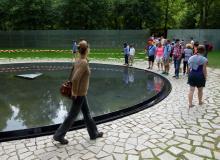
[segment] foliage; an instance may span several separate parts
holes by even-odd
[[[220,28],[220,24],[219,20],[220,16],[219,12],[220,6],[220,0],[142,0],[103,0],[99,1],[93,0],[88,1],[86,0],[1,0],[0,7],[0,30],[27,30],[29,29],[34,30],[38,29],[42,30],[47,29],[122,29],[149,29],[158,31],[161,30],[165,30],[169,28]]]
[[[52,0],[15,0],[17,1],[11,0],[2,0],[0,7],[1,18],[0,19],[1,25],[1,29],[4,30],[24,30],[33,29],[31,30],[40,29],[48,29],[52,28],[51,23],[52,25],[55,17],[54,14],[55,10],[52,7]]]
[[[98,2],[98,4],[96,0],[89,0],[91,1],[83,0],[65,0],[62,6],[61,5],[62,15],[61,26],[62,26],[67,29],[100,29],[106,27],[107,27],[107,14],[109,9],[109,5],[107,0],[103,0]]]

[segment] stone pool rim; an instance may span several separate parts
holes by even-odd
[[[163,87],[159,93],[149,99],[143,101],[134,105],[121,110],[120,110],[106,114],[94,117],[94,119],[97,125],[98,124],[105,123],[111,121],[131,115],[132,115],[148,108],[153,106],[161,101],[167,97],[170,93],[172,89],[172,86],[169,80],[165,77],[159,74],[152,71],[138,68],[134,67],[131,68],[135,68],[134,69],[152,73],[155,74],[161,78],[162,78],[165,83]],[[42,136],[49,135],[53,134],[60,124],[53,124],[55,125],[50,125],[33,128],[23,129],[10,131],[0,132],[0,142],[4,142],[13,140],[17,140],[36,137]],[[0,69],[2,65],[18,64],[22,64],[47,63],[63,63],[70,64],[74,62],[60,61],[48,61],[46,62],[22,62],[2,63],[0,65]],[[74,122],[74,124],[69,131],[74,130],[80,129],[85,127],[84,120],[79,120]],[[116,64],[100,63],[89,63],[92,64],[96,64],[114,66],[124,67],[126,66]]]

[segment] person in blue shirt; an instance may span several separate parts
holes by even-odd
[[[129,65],[128,61],[129,53],[130,49],[129,51],[129,45],[126,43],[124,43],[123,47],[124,45],[123,50],[123,51],[125,59],[125,64],[124,65],[128,66]]]
[[[147,69],[153,69],[154,61],[155,60],[156,46],[152,43],[154,43],[153,40],[149,39],[151,40],[148,40],[148,44],[145,49],[146,53],[148,57],[148,61],[149,65]]]
[[[72,44],[72,54],[74,55],[75,61],[76,59],[78,50],[77,47],[78,49],[77,42],[74,40]]]
[[[169,73],[170,66],[169,68],[170,58],[171,51],[172,49],[170,44],[170,40],[165,40],[164,51],[163,59],[164,67],[165,68],[163,73],[162,71],[162,74],[164,74],[168,75]]]

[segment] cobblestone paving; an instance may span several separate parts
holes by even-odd
[[[172,160],[188,159],[187,160],[220,159],[220,83],[220,70],[214,69],[208,69],[208,79],[206,88],[204,90],[204,104],[201,106],[198,105],[197,96],[194,97],[194,101],[195,107],[189,110],[187,100],[188,86],[186,83],[187,77],[182,76],[177,80],[172,78],[172,74],[166,77],[170,80],[172,86],[172,90],[169,96],[161,102],[150,108],[130,116],[126,117],[110,122],[98,125],[99,130],[104,132],[104,137],[96,140],[90,140],[86,130],[82,129],[75,131],[68,132],[67,137],[70,142],[68,145],[61,145],[53,141],[51,136],[46,136],[28,139],[0,143],[0,160],[32,160],[30,159],[53,160],[63,159],[70,160],[143,160],[151,159]],[[146,62],[138,61],[134,66],[140,68],[146,68]],[[119,62],[109,61],[103,63],[111,63],[116,64]],[[92,62],[99,62],[93,59]]]

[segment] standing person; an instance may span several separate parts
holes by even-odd
[[[203,104],[202,100],[203,94],[203,87],[205,87],[205,85],[207,77],[207,64],[208,60],[202,54],[204,53],[205,49],[204,45],[199,45],[198,48],[198,54],[191,57],[190,57],[188,62],[189,66],[189,70],[188,83],[190,86],[189,95],[188,93],[189,104],[189,108],[193,107],[194,105],[192,104],[193,96],[195,89],[196,86],[198,90],[198,95],[199,105],[201,105]]]
[[[163,47],[161,42],[159,42],[157,47],[156,50],[156,60],[159,72],[161,70],[163,70],[163,61],[164,47]]]
[[[171,63],[173,60],[173,54],[175,43],[176,42],[172,42],[170,46],[171,46],[170,61]]]
[[[125,64],[123,64],[127,66],[130,64],[128,64],[129,50],[129,45],[126,43],[124,43],[123,47],[124,45],[123,50],[125,60]]]
[[[89,133],[90,139],[95,139],[103,136],[103,133],[98,131],[97,127],[93,119],[90,114],[89,108],[86,95],[87,95],[87,92],[89,85],[90,69],[87,60],[88,51],[89,49],[88,44],[85,40],[81,40],[79,44],[79,59],[75,62],[74,69],[72,72],[71,76],[72,86],[72,106],[67,116],[64,121],[60,126],[55,133],[53,137],[54,140],[59,142],[62,144],[68,144],[68,140],[64,138],[68,130],[69,130],[77,116],[80,111],[81,110],[83,114],[87,129],[88,133]]]
[[[154,61],[155,59],[156,47],[153,43],[155,42],[151,39],[149,41],[148,39],[148,44],[145,49],[146,51],[146,55],[147,53],[149,66],[147,69],[153,69]]]
[[[209,50],[209,46],[210,47],[207,41],[204,41],[204,45],[205,49],[204,56],[207,58]]]
[[[192,36],[190,42],[193,47],[194,45],[194,41]]]
[[[174,65],[175,71],[175,75],[172,77],[175,77],[177,80],[179,77],[179,72],[181,61],[182,56],[180,42],[179,44],[179,39],[176,39],[176,40],[173,52]]]
[[[189,69],[188,68],[188,62],[189,58],[193,55],[192,45],[190,44],[186,44],[186,49],[185,47],[184,51],[183,55],[184,53],[183,67],[183,73],[185,76],[186,72],[188,74]]]
[[[197,54],[198,53],[198,49],[199,43],[197,40],[194,44],[193,49],[193,54]]]
[[[160,41],[163,47],[165,44],[166,39],[162,36],[160,37]]]
[[[130,47],[129,56],[129,65],[132,66],[134,61],[135,49],[131,43]]]
[[[76,59],[78,50],[77,49],[77,42],[74,40],[72,44],[72,53],[76,61]]]
[[[163,59],[164,67],[164,72],[161,73],[164,74],[168,75],[169,74],[169,70],[170,66],[169,68],[170,58],[171,51],[172,49],[170,44],[170,40],[166,40],[165,42],[164,49]]]

